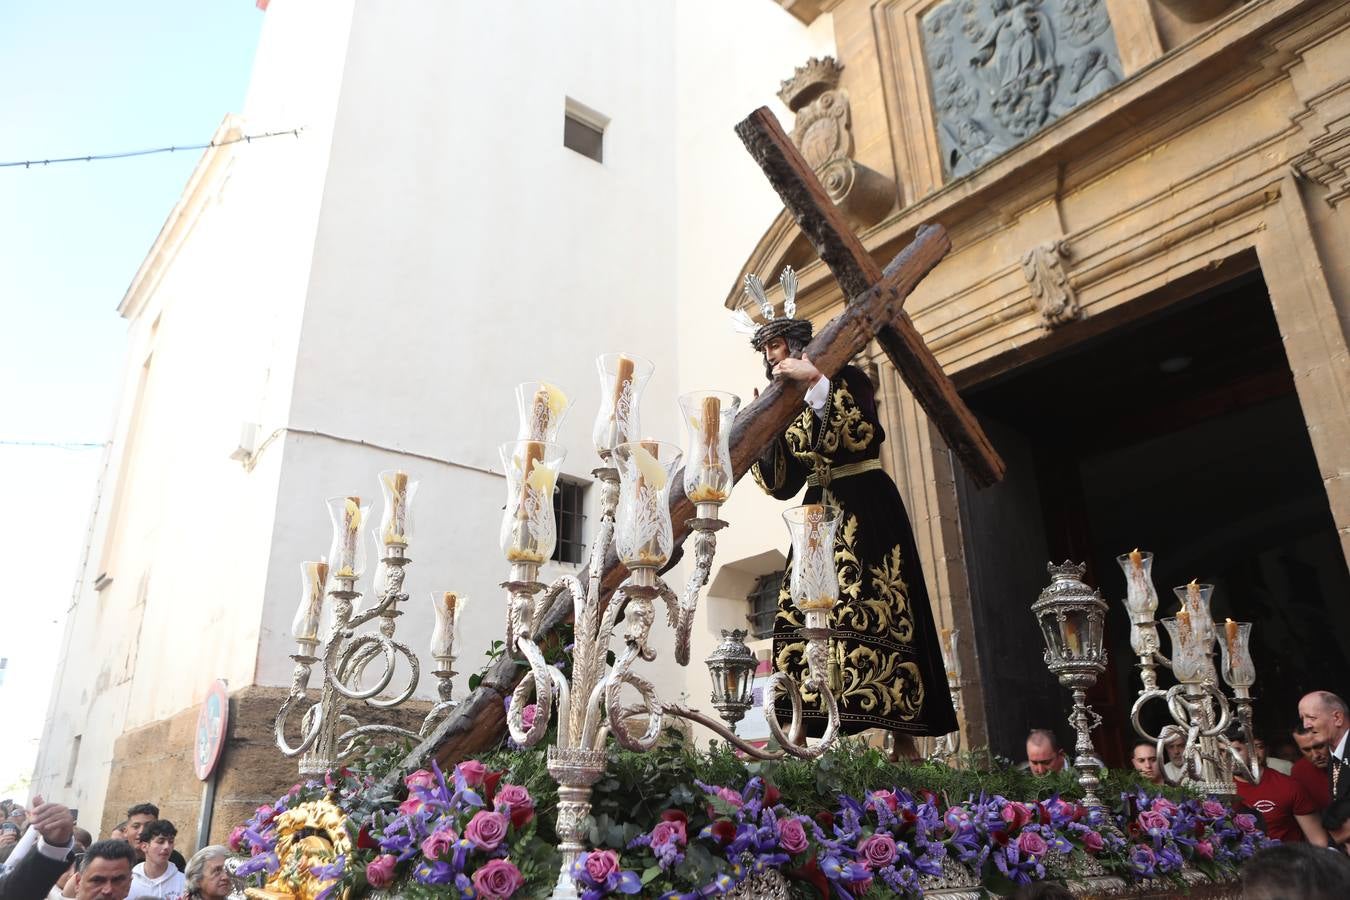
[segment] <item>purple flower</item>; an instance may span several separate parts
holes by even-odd
[[[1129,866],[1138,876],[1147,877],[1154,874],[1157,859],[1152,849],[1148,845],[1138,844],[1131,849],[1129,856]]]
[[[481,849],[488,851],[494,851],[500,846],[506,836],[509,824],[507,817],[495,811],[479,810],[471,819],[465,829],[465,838]]]
[[[1241,831],[1248,834],[1253,833],[1256,829],[1256,821],[1254,815],[1245,814],[1239,814],[1233,817],[1233,824]]]
[[[862,862],[870,870],[876,870],[892,864],[896,857],[896,843],[890,835],[884,832],[878,832],[865,839],[858,847],[858,852]]]
[[[434,791],[438,785],[438,780],[435,774],[425,769],[420,769],[404,777],[405,784],[410,790],[419,791]]]
[[[413,879],[419,883],[429,885],[438,885],[449,884],[455,880],[455,873],[453,867],[448,863],[440,861],[424,861],[413,868]]]
[[[1018,838],[1017,843],[1019,850],[1030,856],[1038,858],[1044,855],[1049,849],[1047,842],[1038,834],[1032,831],[1024,831]]]
[[[796,854],[804,852],[808,846],[808,842],[804,827],[801,821],[795,818],[784,818],[777,821],[779,845],[784,851],[790,854]]]
[[[592,852],[586,855],[584,866],[586,874],[590,879],[598,884],[603,884],[608,878],[619,870],[619,861],[616,853],[611,850],[601,850]]]
[[[1212,819],[1217,819],[1221,818],[1225,815],[1226,810],[1223,804],[1215,800],[1209,799],[1200,803],[1200,810],[1203,815]]]
[[[1167,830],[1171,823],[1163,813],[1151,810],[1145,810],[1138,815],[1137,820],[1139,827],[1150,834]]]
[[[422,853],[427,859],[436,860],[441,859],[454,845],[458,838],[453,829],[446,828],[435,831],[423,841],[420,846]]]
[[[386,854],[377,857],[366,866],[366,879],[370,886],[377,889],[386,887],[393,883],[395,876],[396,858],[390,855]]]
[[[671,844],[682,847],[687,841],[687,833],[684,823],[677,821],[660,821],[651,832],[650,846],[654,849]]]
[[[1104,846],[1104,841],[1101,834],[1095,831],[1088,831],[1083,836],[1083,845],[1085,850],[1090,853],[1095,854],[1101,851]]]
[[[525,883],[524,877],[514,864],[505,859],[494,859],[474,872],[472,878],[473,886],[477,889],[480,900],[506,900],[514,895]]]
[[[1170,816],[1175,815],[1178,810],[1177,805],[1163,796],[1158,796],[1152,801],[1151,810]]]
[[[534,726],[538,712],[538,708],[537,704],[529,704],[521,710],[523,728],[528,731]]]
[[[534,817],[535,809],[534,801],[526,788],[518,785],[502,784],[496,796],[495,804],[499,812],[505,806],[513,826],[519,828],[524,826]]]

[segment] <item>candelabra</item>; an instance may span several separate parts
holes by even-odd
[[[1166,745],[1176,740],[1184,741],[1184,782],[1203,792],[1235,794],[1234,773],[1251,782],[1260,781],[1261,768],[1253,749],[1251,688],[1256,676],[1249,650],[1251,624],[1226,620],[1222,641],[1209,611],[1213,585],[1192,583],[1173,589],[1182,605],[1174,617],[1160,620],[1169,635],[1173,654],[1171,660],[1161,653],[1155,616],[1159,600],[1152,578],[1153,554],[1136,550],[1117,557],[1126,578],[1127,592],[1124,601],[1131,620],[1131,646],[1138,658],[1143,687],[1131,711],[1131,723],[1140,736],[1155,742],[1159,760],[1164,758]],[[1139,720],[1142,709],[1152,700],[1162,700],[1173,721],[1162,728],[1156,736],[1149,734]],[[1212,651],[1217,639],[1221,650],[1221,675],[1235,695],[1231,703],[1218,686]],[[1156,666],[1169,668],[1179,683],[1165,690],[1158,687]],[[1247,752],[1240,752],[1226,734],[1235,718],[1242,731]]]
[[[950,696],[954,711],[959,715],[961,707],[960,695],[962,687],[960,658],[958,652],[960,630],[943,628],[940,633],[940,649],[942,654]],[[932,751],[928,755],[927,760],[948,765],[958,756],[960,744],[960,730],[934,738]]]
[[[649,362],[620,354],[599,357],[602,400],[591,436],[603,466],[593,471],[599,487],[599,526],[590,550],[588,582],[566,574],[547,586],[539,581],[540,566],[552,553],[556,534],[550,496],[565,453],[553,440],[568,405],[565,397],[552,386],[524,385],[518,392],[522,438],[500,449],[507,476],[507,500],[500,541],[511,572],[506,582],[508,647],[524,656],[529,668],[511,698],[506,721],[513,740],[526,747],[539,743],[552,720],[557,724],[556,741],[547,750],[548,769],[559,785],[558,832],[563,859],[554,898],[578,897],[570,869],[580,853],[592,786],[605,772],[607,735],[629,750],[648,751],[658,742],[668,715],[699,722],[748,753],[764,759],[782,756],[744,743],[731,728],[683,704],[660,701],[654,684],[635,670],[636,664],[657,659],[649,640],[659,600],[675,633],[675,662],[687,665],[692,621],[715,554],[717,531],[726,526],[719,513],[732,485],[728,437],[740,401],[730,394],[702,392],[681,397],[682,414],[689,427],[689,449],[682,487],[695,505],[693,570],[682,595],[677,595],[657,573],[669,562],[674,543],[668,501],[683,454],[676,445],[639,439],[639,400],[653,369]],[[817,506],[788,511],[789,525],[803,548],[793,572],[794,597],[806,604],[809,675],[803,685],[781,672],[770,679],[766,709],[769,725],[785,752],[810,759],[831,743],[838,726],[838,708],[826,682],[829,631],[824,624],[839,589],[832,561],[834,512]],[[569,594],[574,608],[574,633],[570,679],[545,659],[540,625],[549,607]],[[821,743],[808,747],[801,731],[802,691],[818,691],[830,716]],[[602,596],[600,574],[610,549],[631,574],[606,598]],[[786,733],[767,706],[782,694],[793,711]],[[606,657],[622,615],[623,645],[610,664]],[[636,691],[638,703],[624,704],[623,689]],[[534,719],[527,726],[525,710],[533,701]],[[828,557],[828,579],[818,567]]]
[[[1091,731],[1100,725],[1101,717],[1086,703],[1086,693],[1096,682],[1106,668],[1106,654],[1103,647],[1104,621],[1107,605],[1098,592],[1091,590],[1081,580],[1087,567],[1067,561],[1060,565],[1048,564],[1051,582],[1032,606],[1046,644],[1045,661],[1050,672],[1057,677],[1062,686],[1073,691],[1073,711],[1068,719],[1076,734],[1074,767],[1079,771],[1079,782],[1084,790],[1084,805],[1096,808],[1103,805],[1095,793],[1100,781],[1098,774],[1104,767],[1091,741]]]
[[[274,721],[276,746],[288,757],[298,756],[301,775],[320,775],[349,759],[362,739],[381,737],[416,739],[423,737],[455,706],[452,696],[454,626],[463,605],[458,596],[449,592],[432,595],[436,623],[431,644],[440,700],[427,714],[419,732],[382,724],[361,725],[348,711],[356,702],[375,709],[391,709],[405,703],[415,692],[421,670],[416,653],[394,637],[400,604],[409,600],[403,589],[406,566],[412,561],[406,552],[413,532],[412,503],[418,483],[405,472],[392,470],[379,473],[385,508],[373,536],[381,551],[375,579],[376,604],[362,613],[358,588],[368,560],[361,534],[362,524],[369,519],[370,506],[355,495],[328,500],[334,533],[328,558],[302,564],[302,597],[291,629],[296,643],[292,686]],[[408,663],[407,684],[393,698],[379,698],[392,684],[400,657]],[[319,699],[306,706],[312,667],[321,662],[322,682]],[[302,707],[299,743],[290,745],[286,733],[291,715]],[[319,650],[325,593],[331,600],[331,622]],[[377,659],[384,664],[377,678],[367,685],[367,670]],[[378,618],[379,629],[358,634],[358,629]]]

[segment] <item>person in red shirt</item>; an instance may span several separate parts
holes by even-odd
[[[1331,842],[1321,821],[1319,807],[1299,782],[1268,767],[1262,770],[1259,784],[1251,783],[1234,774],[1237,792],[1242,804],[1259,813],[1263,818],[1268,836],[1284,842],[1306,841],[1324,848]],[[1248,758],[1246,745],[1240,736],[1229,738],[1239,753]]]
[[[1330,801],[1330,782],[1327,770],[1330,752],[1325,742],[1314,735],[1310,730],[1301,727],[1292,734],[1302,757],[1295,762],[1291,774],[1294,779],[1304,786],[1319,808],[1325,809]]]

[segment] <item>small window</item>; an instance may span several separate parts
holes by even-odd
[[[780,570],[759,577],[756,582],[748,598],[750,609],[748,617],[752,638],[757,639],[764,639],[772,636],[775,618],[778,610],[778,597],[786,570]]]
[[[69,788],[73,786],[82,740],[82,735],[76,735],[73,739],[69,761],[67,776],[65,782],[65,787]]]
[[[597,162],[603,162],[603,143],[604,133],[609,121],[607,117],[568,98],[565,105],[564,134],[564,146]]]
[[[552,559],[560,562],[578,564],[583,561],[585,554],[584,516],[585,483],[560,479],[554,495],[554,509],[558,538]]]

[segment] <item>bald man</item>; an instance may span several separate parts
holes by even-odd
[[[1317,740],[1325,744],[1330,752],[1327,771],[1331,786],[1329,801],[1333,802],[1350,796],[1350,766],[1346,761],[1347,738],[1350,734],[1350,713],[1344,700],[1332,692],[1316,691],[1303,696],[1298,705],[1298,712],[1304,728]]]

